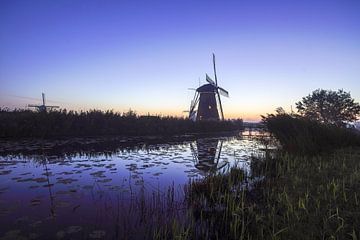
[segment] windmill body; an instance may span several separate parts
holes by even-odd
[[[218,86],[215,63],[215,56],[213,53],[213,61],[215,81],[213,81],[206,73],[206,80],[208,83],[203,85],[196,89],[194,98],[191,102],[189,113],[189,118],[194,121],[213,120],[217,121],[220,120],[224,120],[223,108],[222,107],[220,95],[227,97],[229,96],[228,92],[224,89]]]
[[[59,108],[59,106],[54,106],[46,105],[45,102],[45,95],[46,94],[42,93],[42,105],[35,105],[29,104],[28,107],[33,107],[39,111],[40,112],[46,112],[48,109],[51,110],[54,108]]]
[[[197,114],[196,119],[197,121],[202,120],[220,120],[219,116],[219,112],[217,106],[216,93],[216,89],[213,85],[209,84],[205,84],[200,87],[196,90],[198,92],[199,96],[199,100]]]

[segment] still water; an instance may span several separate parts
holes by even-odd
[[[36,144],[22,143],[16,153],[3,153],[0,159],[0,239],[120,239],[146,235],[152,229],[151,224],[158,224],[172,218],[172,214],[184,214],[184,186],[191,180],[198,179],[214,172],[226,172],[230,167],[235,165],[250,174],[250,156],[262,154],[263,146],[248,131],[238,135],[229,137],[207,137],[173,143],[139,144],[129,148],[119,142],[109,150],[106,145],[103,146],[106,151],[96,148],[85,151],[64,149],[56,154],[41,147],[42,152]],[[6,149],[4,142],[2,150]],[[25,148],[31,151],[21,151]]]

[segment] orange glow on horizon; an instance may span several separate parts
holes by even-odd
[[[131,110],[135,112],[139,115],[152,115],[165,116],[182,117],[187,118],[188,116],[188,112],[185,112],[179,109],[156,109],[158,110],[130,107],[126,108],[122,107],[123,108],[115,107],[101,107],[95,108],[87,107],[89,108],[80,107],[73,110],[80,111],[84,111],[94,109],[98,109],[104,111],[108,110],[112,110],[115,112],[122,113],[127,112]],[[241,113],[233,111],[233,112],[228,111],[227,113],[225,110],[224,115],[225,119],[242,119],[245,121],[255,122],[261,120],[261,115],[267,115],[265,114],[273,111],[267,111],[265,110],[261,111],[257,109],[259,111],[245,111]]]
[[[169,107],[155,109],[142,106],[137,106],[129,107],[122,105],[115,104],[97,103],[90,103],[86,102],[74,104],[75,103],[69,103],[63,102],[60,104],[60,109],[64,109],[77,111],[100,110],[104,111],[111,110],[115,112],[120,113],[128,112],[130,109],[135,112],[139,115],[154,115],[165,116],[184,117],[184,118],[188,117],[188,113],[183,111],[186,108],[182,108],[182,106],[174,106],[174,108],[167,108]],[[226,107],[224,111],[224,115],[226,119],[237,119],[241,118],[245,121],[261,121],[261,115],[266,115],[266,113],[273,112],[274,108],[269,106],[260,108],[258,107],[250,108],[242,106],[237,107],[231,106],[233,107]],[[32,101],[21,99],[17,99],[17,101],[13,101],[3,105],[13,109],[18,108],[22,109],[27,108],[27,103],[39,103],[36,100]],[[244,111],[239,111],[240,108]]]

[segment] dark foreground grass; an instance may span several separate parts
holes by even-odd
[[[223,176],[217,175],[209,177],[202,181],[190,183],[187,193],[187,200],[192,220],[187,223],[180,222],[169,227],[162,227],[156,236],[160,239],[176,238],[181,239],[355,239],[360,239],[360,149],[343,149],[330,154],[326,154],[315,157],[304,157],[280,153],[274,158],[269,157],[264,160],[255,160],[252,168],[254,176],[250,178],[245,176],[240,170],[234,169],[227,175]],[[255,183],[246,189],[244,183],[246,179]],[[256,181],[256,176],[262,176],[261,180]]]
[[[186,223],[180,222],[171,228],[161,227],[157,236],[161,239],[175,238],[182,239],[351,239],[356,240],[360,238],[360,135],[354,131],[322,124],[286,114],[270,115],[263,120],[269,131],[281,144],[283,148],[271,153],[268,151],[265,157],[253,158],[251,162],[251,176],[246,176],[240,169],[234,168],[226,175],[211,175],[204,179],[190,183],[186,190],[186,194],[190,220]]]
[[[37,112],[26,110],[14,110],[0,109],[0,138],[41,138],[99,136],[119,135],[128,136],[143,136],[148,135],[167,136],[194,133],[209,133],[239,130],[243,128],[243,124],[242,120],[226,121],[216,121],[196,122],[183,118],[160,116],[138,116],[135,112],[131,111],[124,113],[118,113],[111,111],[104,111],[94,110],[83,112],[77,112],[64,110],[45,112]]]

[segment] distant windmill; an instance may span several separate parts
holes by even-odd
[[[194,121],[205,120],[224,120],[223,110],[220,95],[227,97],[229,97],[229,93],[224,89],[218,86],[216,71],[215,60],[215,56],[213,53],[213,64],[215,80],[214,82],[206,73],[206,80],[208,83],[201,86],[195,90],[195,95],[191,103],[189,113],[189,118]],[[219,116],[218,105],[219,105],[221,116]]]
[[[51,110],[54,108],[59,108],[59,106],[50,106],[45,105],[45,95],[46,94],[42,93],[42,103],[44,104],[40,105],[35,105],[29,104],[28,107],[32,107],[36,108],[39,112],[46,112],[48,109]]]

